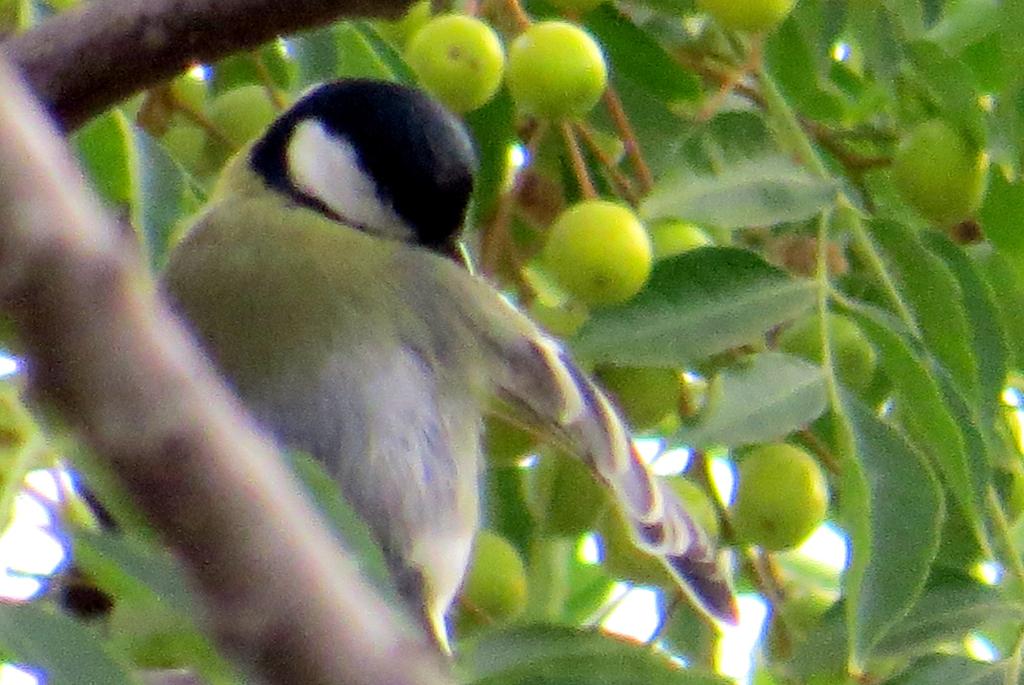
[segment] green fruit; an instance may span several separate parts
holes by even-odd
[[[858,390],[867,388],[872,380],[876,365],[876,352],[854,321],[842,315],[830,312],[828,316],[828,330],[832,348],[834,369],[837,376],[843,384]],[[823,352],[818,315],[811,314],[797,321],[779,337],[778,346],[780,350],[801,357],[819,364],[823,363]]]
[[[204,110],[208,93],[207,83],[202,79],[187,73],[173,79],[170,85],[170,91],[178,103],[196,112],[200,112]]]
[[[203,159],[207,139],[206,132],[194,125],[184,124],[175,124],[170,127],[161,138],[164,145],[173,158],[186,169],[193,171],[198,169]]]
[[[515,466],[536,447],[536,439],[532,434],[500,419],[488,417],[485,425],[484,438],[485,452],[491,464],[497,466]]]
[[[605,489],[596,481],[588,468],[579,460],[565,454],[544,458],[532,471],[533,481],[532,493],[538,520],[545,534],[550,535],[574,538],[593,529],[599,517],[609,503]]]
[[[511,94],[522,110],[539,117],[556,120],[580,117],[589,112],[601,97],[607,82],[607,68],[603,54],[597,43],[581,28],[571,23],[559,21],[548,21],[534,24],[514,40],[509,49],[507,80]]]
[[[675,219],[665,219],[657,222],[650,226],[649,231],[653,248],[653,255],[655,260],[678,255],[702,247],[713,244],[712,240],[702,229],[691,223]]]
[[[567,293],[589,305],[604,305],[620,303],[629,299],[642,289],[650,274],[652,258],[650,241],[642,225],[632,211],[619,204],[598,200],[589,200],[577,204],[562,213],[552,226],[541,256],[545,270]]]
[[[219,131],[223,134],[233,147],[238,148],[260,135],[277,116],[277,111],[264,87],[257,85],[245,85],[219,94],[210,104],[208,114],[210,119]]]
[[[624,415],[631,427],[637,430],[651,429],[661,423],[664,419],[678,410],[680,390],[680,380],[678,371],[671,369],[651,367],[624,367],[607,365],[596,369],[596,375]]]
[[[400,48],[405,48],[410,40],[420,28],[427,24],[431,16],[430,0],[422,0],[413,4],[400,19],[393,21],[380,21],[375,25],[381,35]]]
[[[484,627],[512,619],[522,611],[525,606],[527,595],[527,583],[524,563],[517,550],[504,538],[490,531],[482,530],[477,535],[468,572],[463,584],[456,620],[456,631],[461,637]]]
[[[893,160],[892,173],[895,186],[906,202],[925,218],[937,225],[947,227],[967,218],[975,212],[981,204],[986,181],[987,159],[983,152],[973,147],[948,123],[938,119],[925,122],[914,128],[901,142]]]
[[[505,59],[500,39],[489,25],[472,17],[451,14],[430,19],[412,38],[406,51],[406,59],[426,90],[456,112],[468,112],[481,106],[493,97],[501,83]]]
[[[599,522],[599,530],[602,536],[604,555],[603,562],[608,572],[615,576],[638,584],[671,587],[677,584],[662,561],[637,547],[630,524],[616,506],[610,506]],[[682,501],[693,518],[712,539],[718,539],[719,525],[716,511],[707,494],[698,486],[682,476],[672,476],[665,480]]]
[[[751,451],[739,466],[736,496],[731,511],[732,521],[738,537],[747,543],[759,545],[770,550],[783,550],[798,546],[824,521],[828,505],[828,487],[824,474],[815,460],[806,452],[793,446],[781,443],[761,446]]]
[[[755,32],[770,29],[782,21],[789,14],[796,0],[697,0],[698,6],[713,16],[716,21],[725,28]]]

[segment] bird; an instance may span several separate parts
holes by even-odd
[[[711,541],[671,490],[654,478],[632,443],[628,428],[606,395],[555,339],[546,334],[489,282],[457,258],[477,165],[473,142],[461,121],[418,88],[370,79],[342,79],[312,87],[225,165],[207,204],[172,251],[161,280],[167,296],[203,350],[257,422],[285,448],[306,452],[321,464],[380,545],[398,593],[443,649],[450,648],[446,616],[463,581],[480,521],[481,430],[490,407],[499,406],[539,432],[569,446],[613,494],[632,525],[638,545],[659,557],[697,606],[713,618],[735,623],[736,605],[727,574]]]

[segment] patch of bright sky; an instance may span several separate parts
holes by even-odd
[[[851,52],[851,48],[849,44],[845,42],[838,42],[833,45],[831,56],[836,61],[846,61],[850,56]]]
[[[977,660],[991,663],[997,661],[999,657],[998,651],[991,642],[984,637],[975,633],[971,633],[965,640],[964,645],[968,655]]]

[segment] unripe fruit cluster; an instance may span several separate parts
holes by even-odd
[[[607,70],[603,54],[597,43],[577,25],[562,21],[546,21],[533,24],[516,37],[509,46],[507,63],[501,41],[494,29],[482,20],[463,15],[447,14],[430,19],[419,25],[405,46],[405,58],[425,89],[455,112],[467,112],[482,106],[494,96],[504,79],[507,83],[512,96],[523,112],[546,119],[561,120],[583,116],[594,106],[604,90],[607,80]],[[414,18],[422,18],[421,5],[416,5],[406,19],[393,25],[394,42],[402,43]]]
[[[210,99],[205,81],[185,74],[172,81],[169,89],[175,111],[160,139],[172,156],[186,169],[201,176],[206,176],[217,170],[228,154],[260,135],[279,113],[264,86],[255,84],[244,85],[220,93]],[[205,118],[217,135],[211,136],[209,131],[194,122],[196,116]],[[192,116],[185,116],[184,111],[190,112]]]
[[[673,257],[688,251],[711,244],[710,238],[697,226],[676,220],[661,221],[654,224],[649,233],[632,210],[618,203],[604,200],[585,200],[570,207],[560,214],[551,226],[539,260],[544,271],[565,293],[586,306],[606,306],[620,304],[632,298],[644,287],[651,273],[655,259]],[[639,424],[651,424],[645,418]]]

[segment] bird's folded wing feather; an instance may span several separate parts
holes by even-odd
[[[483,336],[481,342],[499,401],[514,412],[517,419],[540,433],[556,439],[590,466],[595,475],[612,489],[630,521],[641,546],[661,558],[677,580],[706,612],[719,619],[735,623],[737,616],[733,593],[710,540],[672,491],[656,479],[638,455],[628,429],[605,394],[571,359],[565,350],[482,281],[477,281],[479,291],[461,301],[474,305],[466,314],[475,320],[473,328]]]

